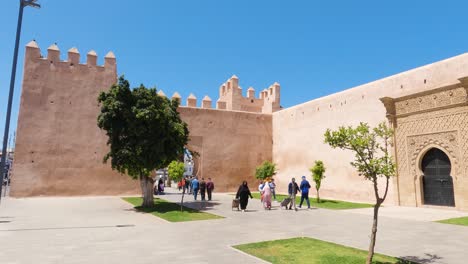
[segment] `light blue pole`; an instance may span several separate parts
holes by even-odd
[[[16,37],[14,54],[13,59],[12,74],[11,72],[10,87],[8,101],[6,116],[5,127],[3,141],[2,155],[0,163],[0,176],[1,180],[0,189],[0,202],[1,198],[3,183],[3,176],[4,178],[6,160],[8,153],[7,147],[9,130],[11,114],[12,103],[14,91],[14,87],[16,74],[17,61],[21,30],[22,25],[23,11],[25,6],[30,6],[38,8],[41,6],[35,3],[38,0],[20,0],[19,12],[18,19]]]

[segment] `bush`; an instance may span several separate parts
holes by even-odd
[[[317,203],[321,203],[320,202],[319,190],[321,186],[321,181],[326,177],[324,176],[325,168],[323,162],[319,160],[317,160],[312,168],[310,168],[311,173],[316,186],[317,196]]]
[[[257,179],[261,179],[264,180],[271,177],[275,174],[276,170],[276,166],[274,163],[267,161],[266,161],[256,168],[255,176]]]

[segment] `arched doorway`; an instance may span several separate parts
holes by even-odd
[[[430,205],[447,206],[455,206],[453,186],[453,180],[450,175],[451,169],[451,164],[448,156],[442,151],[436,148],[431,148],[424,156],[422,160],[421,167],[424,174],[423,178],[423,182],[424,204]]]

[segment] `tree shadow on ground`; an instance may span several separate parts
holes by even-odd
[[[182,195],[182,192],[164,192],[161,194],[162,193],[154,194],[155,197],[158,197],[163,198],[165,196],[171,196],[178,195]],[[193,195],[191,194],[185,193],[185,196],[189,195]]]
[[[320,199],[320,202],[318,202],[320,204],[331,203],[338,204],[339,202],[334,200]],[[317,203],[316,198],[315,200],[315,198],[311,198],[310,200],[312,201],[310,202]]]
[[[434,263],[437,261],[442,259],[443,258],[434,254],[425,253],[425,255],[424,257],[414,256],[407,256],[401,257],[399,258],[399,262],[396,263],[398,264],[427,264]]]
[[[206,211],[213,210],[215,206],[217,206],[221,204],[220,202],[210,201],[184,201],[183,206],[186,207],[200,211]],[[177,203],[180,208],[180,202],[177,202]]]
[[[134,208],[128,209],[123,209],[126,211],[133,211],[139,213],[157,213],[161,214],[168,213],[176,211],[181,211],[181,207],[179,203],[176,203],[164,200],[161,198],[154,198],[154,205],[150,207],[135,206]],[[198,213],[204,210],[200,210],[189,203],[184,202],[182,210],[185,212],[192,213]],[[212,203],[211,207],[217,203]]]

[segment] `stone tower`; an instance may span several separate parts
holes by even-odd
[[[80,63],[80,52],[75,48],[68,50],[68,57],[63,62],[60,58],[60,50],[56,44],[51,45],[47,50],[47,54],[44,58],[35,40],[26,45],[24,68],[23,85],[18,122],[16,151],[12,180],[14,187],[11,191],[11,196],[52,195],[56,194],[69,195],[81,193],[80,189],[87,188],[91,194],[95,188],[100,188],[99,193],[113,193],[117,190],[122,193],[133,193],[137,187],[135,183],[128,181],[127,177],[109,171],[109,166],[102,163],[102,157],[107,153],[106,138],[96,125],[99,108],[97,97],[100,92],[109,88],[117,79],[116,57],[110,51],[105,57],[103,66],[97,65],[97,54],[93,50],[86,54],[86,63]],[[97,181],[105,181],[107,186],[105,190],[95,185]]]
[[[253,87],[250,87],[245,98],[242,94],[242,89],[239,85],[239,80],[237,76],[234,75],[219,87],[219,98],[218,103],[225,103],[227,110],[243,111],[270,114],[279,110],[280,110],[280,85],[276,82],[267,89],[262,90],[259,95],[259,98],[255,98],[255,91]]]

